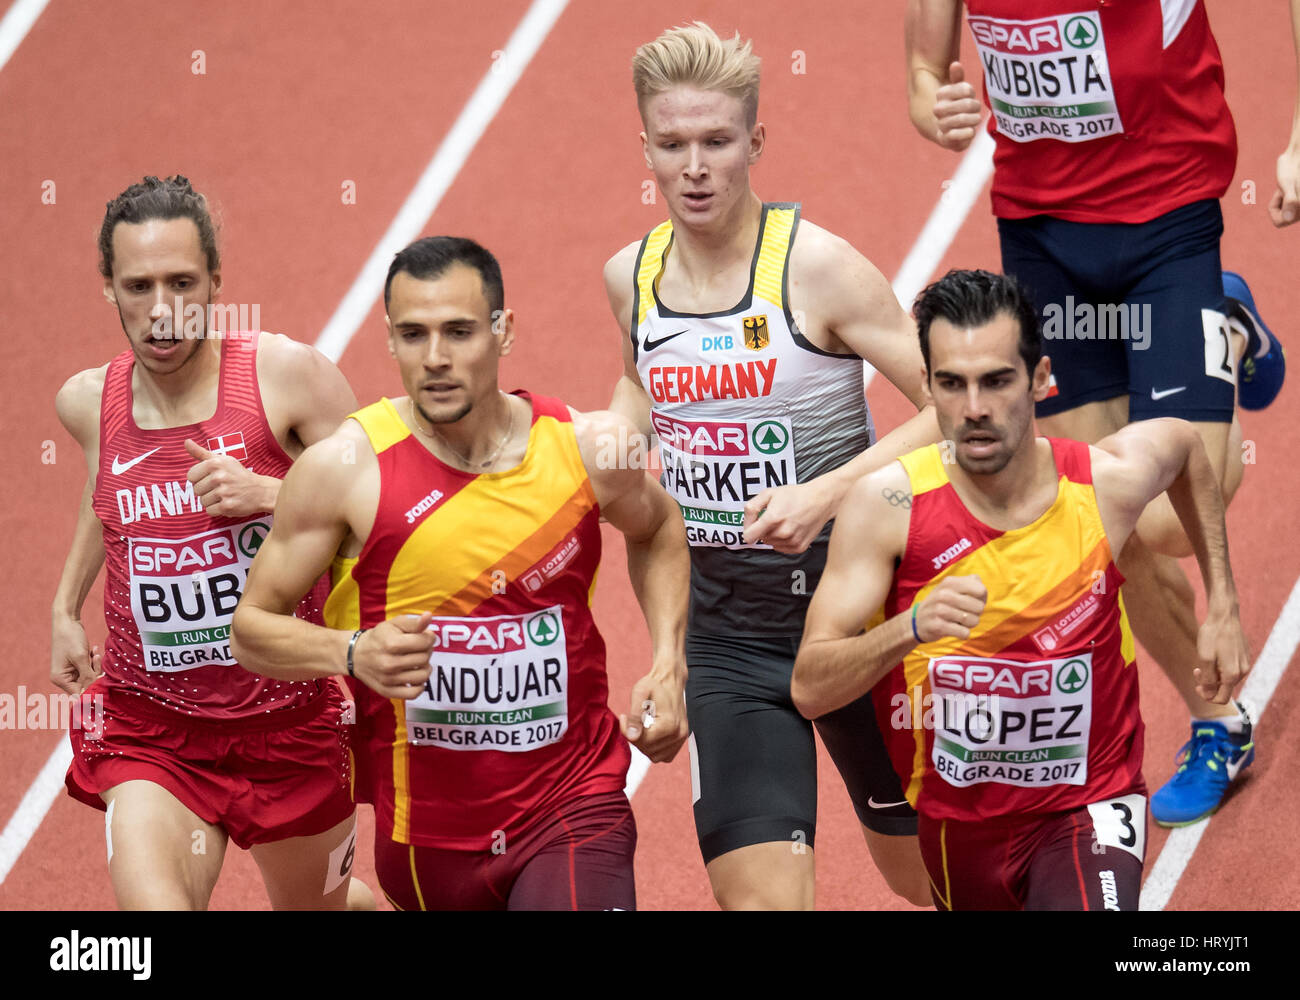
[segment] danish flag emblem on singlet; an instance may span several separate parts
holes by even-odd
[[[756,315],[743,318],[743,338],[745,346],[750,350],[759,351],[767,347],[770,341],[766,315]]]
[[[207,439],[206,449],[218,455],[227,455],[241,462],[246,461],[248,457],[242,432],[234,432]]]

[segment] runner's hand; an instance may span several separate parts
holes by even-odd
[[[955,61],[949,66],[949,83],[938,88],[935,95],[934,115],[937,123],[939,145],[958,152],[966,149],[974,138],[982,118],[982,109],[972,84],[965,81],[963,66]]]
[[[99,646],[90,647],[81,622],[73,619],[56,617],[53,626],[50,680],[60,689],[71,695],[77,695],[101,674],[102,651]]]
[[[413,699],[421,693],[431,672],[430,657],[436,638],[435,633],[426,629],[434,615],[426,613],[399,615],[364,632],[354,647],[353,662],[355,677],[386,699]]]
[[[1300,217],[1300,150],[1289,148],[1277,158],[1277,182],[1278,186],[1269,203],[1269,213],[1275,227],[1281,228],[1295,223]]]
[[[765,488],[744,505],[743,538],[746,543],[765,542],[781,553],[796,554],[806,550],[826,523],[835,513],[836,499],[833,493],[814,479],[807,483]]]
[[[1193,672],[1199,694],[1207,700],[1219,704],[1228,704],[1234,689],[1251,669],[1245,637],[1237,613],[1233,611],[1218,613],[1210,611],[1198,634],[1198,652],[1201,663]]]
[[[684,698],[684,679],[661,680],[652,673],[638,681],[632,690],[630,715],[620,715],[620,726],[624,736],[653,762],[672,761],[689,734]]]
[[[207,513],[213,516],[238,517],[271,511],[273,505],[272,494],[268,492],[268,481],[275,482],[269,477],[258,475],[230,456],[215,454],[188,438],[185,442],[186,451],[198,461],[188,472],[187,477],[194,486],[194,491]]]
[[[948,577],[940,582],[935,588],[918,606],[916,616],[916,630],[922,642],[930,642],[949,637],[967,639],[977,624],[987,601],[987,590],[978,575]]]

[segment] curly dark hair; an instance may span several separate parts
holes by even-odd
[[[113,232],[119,223],[139,224],[152,219],[168,220],[187,217],[195,223],[210,273],[220,270],[220,258],[216,230],[205,197],[193,189],[189,180],[182,175],[173,175],[161,180],[155,176],[146,176],[142,182],[133,184],[107,204],[98,239],[100,273],[108,279],[113,276]]]

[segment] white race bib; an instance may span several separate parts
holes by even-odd
[[[129,538],[128,564],[132,612],[140,634],[144,666],[150,672],[178,672],[210,665],[235,666],[229,647],[230,621],[240,597],[251,561],[271,528],[268,517],[179,539]]]
[[[1092,698],[1092,656],[1091,652],[1058,659],[1029,662],[977,657],[949,656],[930,659],[929,672],[935,714],[932,760],[938,773],[951,785],[962,787],[990,782],[1027,787],[1082,785],[1086,782]]]
[[[692,546],[771,548],[765,544],[743,546],[743,515],[745,503],[766,488],[797,483],[793,434],[789,420],[781,417],[727,421],[687,421],[652,412],[652,423],[659,440],[664,486],[679,504],[685,524],[688,541]]]
[[[568,673],[567,650],[561,605],[528,614],[476,618],[436,617],[428,627],[438,638],[430,657],[431,673],[423,694],[406,702],[407,740],[414,746],[435,746],[455,750],[495,750],[522,752],[558,742],[568,729]]]
[[[998,132],[1019,143],[1051,138],[1072,143],[1116,135],[1124,131],[1116,102],[1099,12],[1089,11],[1021,21],[975,16],[968,18],[980,55],[987,92]]]

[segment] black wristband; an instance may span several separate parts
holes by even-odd
[[[348,645],[346,662],[348,675],[355,678],[354,665],[354,654],[355,648],[360,637],[367,630],[361,629],[357,629],[353,634]]]

